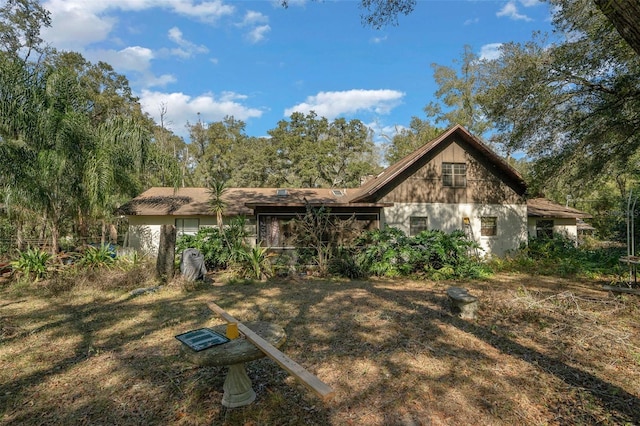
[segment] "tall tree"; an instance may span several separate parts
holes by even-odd
[[[409,128],[402,129],[396,133],[387,147],[385,155],[385,159],[388,164],[393,164],[414,151],[428,142],[434,139],[443,132],[443,130],[433,126],[428,122],[420,119],[416,117],[412,117]]]
[[[33,52],[41,55],[46,49],[40,36],[41,28],[51,26],[50,14],[46,9],[42,7],[38,0],[5,0],[0,7],[0,49],[3,53],[11,55],[15,58],[19,58],[23,61],[27,61]]]
[[[443,122],[447,128],[457,124],[464,126],[472,133],[478,136],[482,136],[491,129],[491,122],[487,120],[477,99],[484,86],[484,79],[482,78],[483,64],[479,57],[474,53],[469,45],[465,45],[460,59],[453,62],[457,68],[435,64],[431,64],[434,71],[434,76],[438,89],[435,94],[440,102],[430,102],[425,108],[426,117],[434,119],[436,124]]]
[[[350,120],[338,119],[331,123],[324,117],[319,117],[313,112],[306,114],[294,112],[289,121],[281,119],[276,128],[268,131],[275,156],[274,174],[272,182],[279,186],[302,187],[320,187],[327,186],[350,187],[358,186],[361,177],[373,173],[377,170],[376,152],[369,130],[358,120]]]
[[[562,42],[549,46],[544,39],[535,39],[523,45],[514,43],[503,45],[501,57],[491,64],[494,84],[484,94],[481,100],[490,118],[495,120],[503,141],[513,149],[524,149],[532,158],[538,160],[535,175],[548,180],[560,176],[585,189],[606,179],[611,179],[634,168],[632,163],[640,146],[640,58],[616,32],[611,32],[607,19],[585,0],[553,0],[558,7],[553,21],[557,32],[567,37]]]
[[[625,39],[638,55],[640,55],[640,3],[636,0],[594,0],[595,4],[614,26],[623,39]]]

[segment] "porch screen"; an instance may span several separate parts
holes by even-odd
[[[293,228],[292,217],[286,216],[259,216],[259,229],[258,238],[260,245],[268,247],[293,247]]]

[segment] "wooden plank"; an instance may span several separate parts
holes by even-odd
[[[282,368],[288,372],[309,389],[325,400],[332,398],[335,393],[333,389],[303,367],[287,356],[225,311],[220,307],[211,301],[208,304],[211,310],[218,314],[221,318],[230,323],[237,323],[238,329],[248,340],[265,353],[265,355],[272,359]]]

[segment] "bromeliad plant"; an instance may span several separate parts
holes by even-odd
[[[38,249],[30,248],[26,250],[19,252],[18,258],[10,263],[13,270],[25,278],[37,281],[47,276],[52,256],[49,252]]]
[[[103,244],[98,247],[89,246],[79,259],[78,264],[85,267],[97,269],[98,268],[111,268],[115,263],[115,250],[113,246],[107,244]]]

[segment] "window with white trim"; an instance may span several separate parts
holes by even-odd
[[[536,238],[552,238],[553,236],[554,224],[554,220],[543,219],[545,220],[536,220]]]
[[[428,218],[424,216],[410,216],[410,236],[414,236],[418,235],[422,231],[428,230]]]
[[[481,236],[489,237],[497,235],[497,217],[481,217]]]
[[[175,223],[177,234],[177,236],[184,235],[194,235],[198,232],[199,228],[199,218],[185,218],[183,219],[175,219]]]
[[[442,180],[443,186],[448,187],[466,187],[466,163],[442,163]]]

